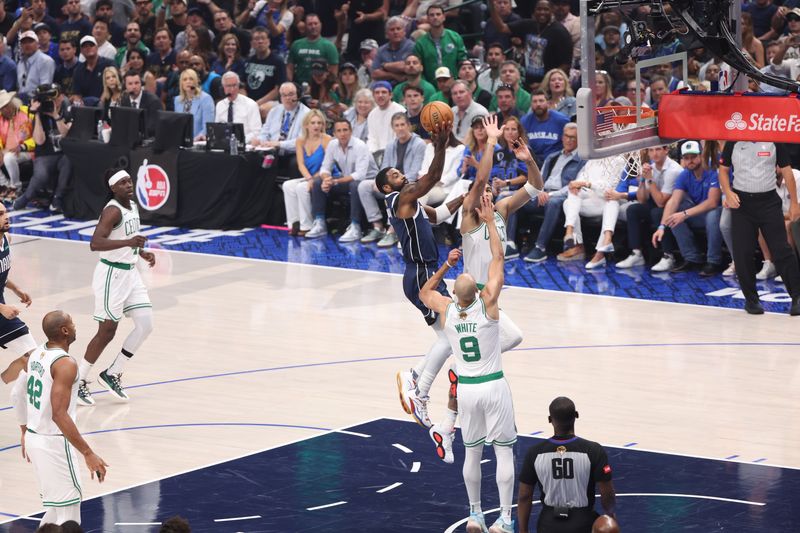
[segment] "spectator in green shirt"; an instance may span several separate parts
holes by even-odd
[[[510,85],[515,91],[516,104],[517,108],[521,114],[527,114],[530,110],[531,95],[520,85],[521,75],[521,71],[519,65],[515,61],[507,60],[501,64],[500,71],[500,78],[503,84]],[[497,112],[497,96],[495,92],[488,109],[492,112]]]
[[[436,82],[435,73],[438,68],[443,66],[448,68],[450,72],[457,72],[459,63],[468,56],[461,36],[457,33],[444,27],[445,16],[441,6],[437,5],[430,5],[427,9],[427,16],[430,27],[429,32],[418,39],[414,48],[414,52],[422,61],[424,76],[428,82],[432,84]]]
[[[404,65],[406,80],[398,84],[393,90],[393,100],[399,103],[403,103],[403,91],[405,86],[410,85],[418,87],[422,90],[424,97],[424,101],[427,105],[437,91],[435,87],[422,77],[423,68],[420,58],[414,54],[410,54],[404,61]]]
[[[339,54],[334,44],[320,36],[322,27],[319,16],[315,14],[308,14],[305,19],[306,27],[306,37],[295,41],[291,47],[286,67],[288,80],[300,83],[311,81],[311,64],[316,60],[323,60],[327,62],[329,72],[335,78],[338,73]]]

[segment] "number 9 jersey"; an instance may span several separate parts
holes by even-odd
[[[448,305],[445,315],[445,333],[451,345],[456,362],[456,370],[459,376],[470,377],[484,376],[493,374],[502,371],[499,321],[489,318],[486,314],[485,305],[482,298],[478,297],[468,306],[462,309],[455,301]]]

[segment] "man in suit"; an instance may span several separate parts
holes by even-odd
[[[125,75],[125,93],[121,100],[121,106],[137,108],[145,110],[145,119],[147,134],[148,137],[154,137],[158,110],[163,110],[162,104],[159,98],[152,94],[142,90],[142,82],[140,74],[129,71]]]

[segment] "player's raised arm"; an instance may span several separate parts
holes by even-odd
[[[537,197],[542,190],[544,185],[540,170],[529,150],[528,144],[517,139],[512,144],[512,149],[517,160],[525,162],[527,169],[527,182],[523,187],[515,191],[513,195],[500,201],[494,207],[506,220],[510,214],[515,212],[532,199]]]
[[[487,136],[486,146],[479,162],[475,180],[469,192],[464,200],[463,208],[464,218],[476,219],[475,209],[479,207],[480,203],[480,198],[483,194],[485,189],[488,184],[493,164],[494,150],[499,138],[502,133],[502,128],[498,128],[497,123],[497,115],[492,115],[483,118],[483,123]]]
[[[433,276],[429,278],[420,291],[419,296],[425,306],[441,315],[443,321],[447,306],[453,301],[440,293],[436,289],[449,269],[457,265],[461,257],[461,252],[457,248],[450,251],[447,259]]]
[[[489,232],[490,249],[492,254],[492,258],[489,265],[488,278],[486,285],[481,292],[482,297],[486,306],[486,312],[488,317],[495,320],[499,319],[499,315],[498,298],[504,282],[504,251],[498,230],[496,226],[494,212],[494,206],[490,200],[485,196],[481,198],[481,205],[478,212],[479,219],[485,223]]]
[[[434,126],[434,130],[431,135],[432,143],[434,150],[434,156],[427,173],[420,178],[410,186],[404,187],[399,196],[398,201],[401,204],[412,204],[432,190],[432,189],[441,179],[445,161],[446,149],[450,140],[452,128],[452,122],[448,121],[443,123],[438,123]]]

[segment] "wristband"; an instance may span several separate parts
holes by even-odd
[[[687,210],[684,210],[683,213],[686,218],[690,218],[689,217]]]
[[[523,188],[528,194],[532,199],[537,197],[538,195],[541,191],[537,189],[532,185],[531,184],[526,182]]]
[[[452,214],[446,204],[442,202],[442,204],[435,208],[436,224],[442,223],[449,218]]]
[[[658,227],[659,230],[665,230],[666,226],[664,224],[660,224]]]

